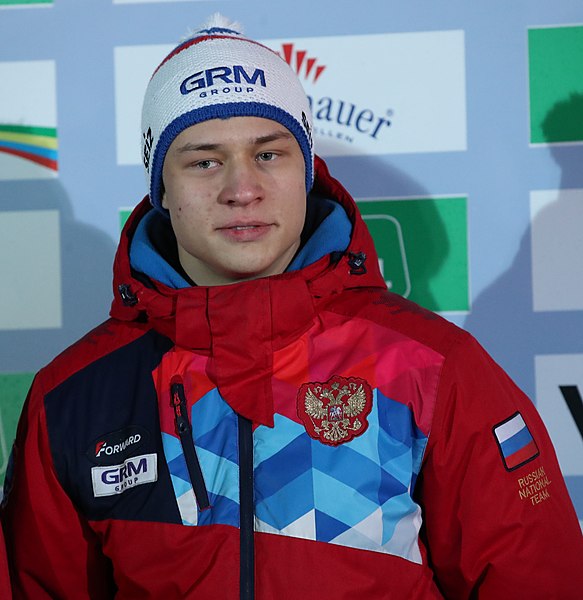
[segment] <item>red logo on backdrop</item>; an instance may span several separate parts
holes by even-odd
[[[335,376],[324,383],[309,383],[301,385],[297,398],[297,412],[310,437],[328,445],[335,446],[349,441],[365,432],[368,426],[367,418],[372,408],[372,391],[370,385],[364,380],[356,377],[346,378]]]
[[[317,59],[312,57],[307,57],[307,51],[303,50],[294,50],[294,43],[284,43],[282,47],[283,58],[297,74],[299,76],[303,76],[306,80],[311,79],[314,84],[316,82],[327,67],[317,64]]]

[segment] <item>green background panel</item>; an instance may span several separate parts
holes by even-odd
[[[469,303],[467,224],[467,199],[463,197],[447,198],[426,198],[395,200],[360,201],[358,204],[373,237],[386,280],[391,289],[431,310],[440,311],[469,311]]]
[[[530,93],[530,143],[555,143],[583,141],[583,26],[570,26],[533,29],[528,30],[529,75]]]
[[[18,421],[26,395],[34,377],[34,373],[12,373],[10,374],[0,374],[0,484],[3,483],[7,464],[11,448],[15,435]]]
[[[119,209],[119,223],[120,231],[122,230],[133,209]]]

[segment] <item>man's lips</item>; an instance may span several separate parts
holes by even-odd
[[[234,222],[218,227],[217,230],[221,234],[230,239],[238,241],[253,241],[262,237],[268,233],[275,225],[274,223],[258,222]]]

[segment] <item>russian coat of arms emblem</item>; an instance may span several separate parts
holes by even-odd
[[[356,377],[346,378],[335,376],[324,383],[310,383],[304,384],[300,387],[297,398],[297,412],[309,435],[313,438],[327,445],[336,446],[349,441],[365,432],[368,426],[367,418],[372,408],[372,391],[370,385],[364,380]]]

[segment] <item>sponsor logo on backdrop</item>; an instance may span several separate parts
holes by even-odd
[[[271,40],[263,42],[283,57],[299,75],[311,103],[314,120],[313,134],[315,151],[323,156],[397,153],[463,151],[466,147],[465,51],[463,31],[449,31]],[[140,164],[143,160],[136,142],[141,136],[141,103],[151,74],[173,47],[168,45],[118,47],[114,49],[117,155],[119,164]],[[233,65],[225,65],[231,72],[223,75],[233,82],[225,86],[243,86],[247,84],[246,77],[261,85],[260,73],[245,68],[245,75],[238,70],[236,82]],[[217,82],[217,74],[201,73],[199,77],[185,81],[184,90],[208,91],[208,77]]]
[[[383,129],[392,125],[388,117],[393,114],[391,108],[386,109],[387,118],[377,116],[371,108],[360,106],[345,99],[326,96],[319,96],[307,93],[315,124],[314,131],[316,137],[332,136],[352,144],[356,136],[363,134],[377,139]],[[325,70],[327,66],[318,64],[318,59],[308,55],[307,50],[297,50],[293,43],[284,43],[281,47],[280,54],[304,82],[306,88],[316,84]],[[320,87],[320,91],[325,91]]]
[[[582,439],[583,439],[583,397],[579,386],[575,385],[560,385],[559,388],[568,408],[572,418],[577,428]]]
[[[55,65],[53,61],[19,61],[0,63],[0,80],[5,91],[0,98],[0,180],[49,178],[56,176],[58,169],[58,146],[56,122],[56,94]],[[37,93],[39,89],[43,90],[42,94]]]
[[[307,38],[288,40],[266,40],[266,44],[279,53],[298,75],[309,98],[313,115],[316,152],[323,155],[373,154],[466,150],[465,74],[464,37],[462,31],[441,31],[437,32]],[[439,64],[439,78],[435,73],[435,64]]]
[[[583,476],[583,354],[535,355],[536,405],[552,439],[564,476]]]

